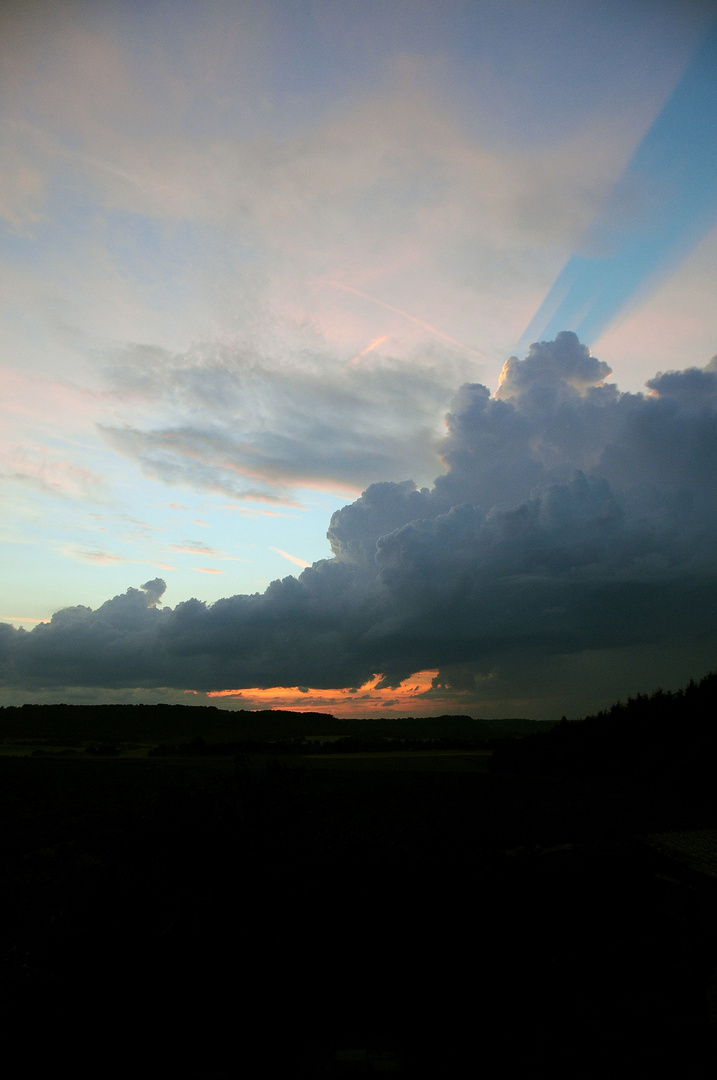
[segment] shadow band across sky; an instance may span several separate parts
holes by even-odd
[[[535,341],[554,339],[560,330],[574,330],[583,342],[594,343],[628,304],[644,299],[717,223],[717,26],[715,22],[668,101],[637,148],[605,206],[581,240],[579,252],[569,259],[520,339],[517,350],[519,356]]]

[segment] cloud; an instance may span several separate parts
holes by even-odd
[[[440,415],[450,402],[451,386],[474,369],[474,361],[455,352],[422,349],[407,362],[374,349],[371,365],[336,364],[335,353],[304,349],[295,354],[289,368],[284,356],[227,345],[204,345],[180,356],[139,346],[124,350],[107,369],[108,397],[116,414],[131,416],[133,421],[102,425],[101,430],[113,448],[138,463],[144,472],[170,483],[223,492],[239,500],[292,504],[297,486],[326,486],[341,491],[362,490],[371,479],[389,479],[410,469],[427,481],[439,466]]]
[[[220,556],[220,551],[201,541],[191,541],[184,544],[170,544],[170,548],[180,553],[208,555],[215,555]]]
[[[574,335],[569,332],[561,332],[553,342],[536,342],[531,345],[527,357],[522,361],[513,356],[506,361],[502,371],[496,397],[505,400],[528,391],[531,386],[549,387],[554,394],[575,391],[582,392],[591,387],[602,385],[612,372],[609,366],[591,355],[587,347],[576,344]]]
[[[11,142],[4,138],[0,152],[0,170],[3,176],[2,188],[0,188],[0,216],[14,232],[26,235],[32,235],[32,228],[42,217],[40,209],[45,197],[45,180],[40,170],[23,148],[21,139]]]
[[[3,452],[3,467],[0,471],[0,482],[18,485],[25,490],[29,488],[57,497],[77,501],[106,497],[106,480],[102,475],[64,456],[60,456],[54,448],[33,442],[18,446],[9,439],[0,443],[0,448]]]
[[[143,19],[139,35],[133,12],[81,4],[7,13],[0,40],[7,168],[0,172],[0,204],[16,227],[34,228],[46,270],[32,281],[43,308],[56,299],[91,359],[110,340],[143,340],[182,348],[219,328],[251,326],[251,334],[269,335],[277,317],[315,326],[350,359],[377,338],[395,334],[394,351],[407,355],[431,326],[449,338],[475,348],[477,308],[487,341],[525,319],[526,304],[589,221],[631,145],[633,118],[592,95],[575,120],[575,96],[583,93],[575,51],[561,63],[575,75],[564,123],[538,141],[504,137],[517,93],[532,112],[539,97],[531,80],[512,77],[534,53],[514,27],[516,51],[506,48],[506,28],[497,17],[474,12],[481,33],[467,32],[475,47],[509,53],[511,67],[446,57],[424,21],[398,14],[392,32],[376,40],[375,17],[357,6],[362,48],[348,53],[344,36],[334,30],[331,47],[311,56],[313,31],[290,43],[285,34],[284,4],[260,15],[242,4],[223,18],[214,4],[202,5],[201,34],[177,12],[168,20],[161,4]],[[415,55],[407,55],[403,35],[418,26]],[[611,97],[618,72],[592,84]],[[654,87],[640,86],[638,113],[655,95]],[[558,91],[551,64],[545,90]],[[600,61],[580,42],[582,55],[597,66]],[[18,301],[24,310],[29,293],[24,284]],[[306,75],[290,91],[286,79]],[[359,295],[342,295],[329,280]],[[41,305],[33,303],[33,326]]]
[[[95,611],[82,607],[64,609],[30,632],[4,627],[0,645],[4,683],[28,688],[158,686],[214,691],[226,688],[274,687],[357,688],[380,675],[377,687],[397,687],[415,672],[436,669],[434,688],[459,699],[462,709],[527,707],[526,680],[533,685],[532,711],[546,709],[557,693],[547,685],[572,659],[565,694],[590,708],[604,691],[605,657],[636,656],[640,672],[671,650],[683,665],[698,665],[717,641],[717,374],[716,365],[658,374],[650,383],[650,394],[624,394],[605,382],[609,366],[590,356],[573,333],[562,333],[555,342],[535,344],[524,361],[510,358],[497,396],[478,384],[464,385],[456,396],[442,450],[447,469],[431,487],[417,488],[413,481],[377,483],[333,516],[329,530],[334,556],[270,585],[263,594],[233,596],[208,605],[196,599],[161,608],[164,584],[159,578],[108,601]]]

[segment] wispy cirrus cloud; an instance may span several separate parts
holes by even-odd
[[[180,553],[210,555],[220,555],[217,550],[209,545],[198,541],[195,541],[184,544],[171,544],[169,548]]]
[[[83,501],[88,499],[101,500],[106,497],[107,489],[105,478],[100,474],[74,460],[63,453],[41,444],[26,443],[22,446],[2,446],[3,465],[0,471],[0,480],[24,488],[28,487],[49,495],[72,500]]]
[[[132,557],[109,551],[96,549],[82,549],[72,545],[63,545],[62,554],[72,559],[103,565],[111,565],[122,564],[151,566],[164,571],[173,571],[176,567],[166,562],[160,561],[151,557],[143,558]]]
[[[127,394],[135,406],[141,392],[148,416],[147,426],[104,426],[102,430],[113,447],[165,482],[223,491],[240,500],[297,506],[293,493],[297,486],[332,486],[336,489],[362,489],[371,478],[389,477],[409,468],[425,479],[435,473],[441,428],[436,409],[449,403],[448,377],[465,377],[473,365],[463,357],[423,351],[405,363],[375,351],[376,361],[370,369],[338,367],[327,353],[305,353],[298,358],[293,371],[286,371],[279,358],[258,356],[240,348],[205,346],[183,356],[135,354],[130,349],[107,371],[119,409]]]

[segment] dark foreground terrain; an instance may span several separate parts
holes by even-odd
[[[618,739],[587,756],[601,767],[570,769],[560,725],[553,734],[506,744],[495,755],[437,747],[328,754],[271,754],[265,746],[221,756],[207,752],[131,757],[76,748],[0,757],[0,864],[2,868],[2,991],[6,1044],[21,1056],[14,1075],[42,1075],[61,1066],[77,1076],[322,1076],[383,1072],[409,1076],[601,1076],[636,1070],[679,1070],[680,1076],[712,1075],[716,1013],[717,803],[703,752],[697,769],[668,756],[645,771],[625,766]]]

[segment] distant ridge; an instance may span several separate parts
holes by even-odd
[[[0,708],[0,739],[63,739],[80,742],[95,739],[146,742],[197,737],[222,741],[272,741],[307,737],[358,736],[362,737],[494,739],[508,735],[523,735],[548,729],[553,725],[520,718],[483,720],[461,715],[410,718],[340,719],[329,713],[276,710],[223,710],[213,706],[108,704],[102,705],[29,704]]]

